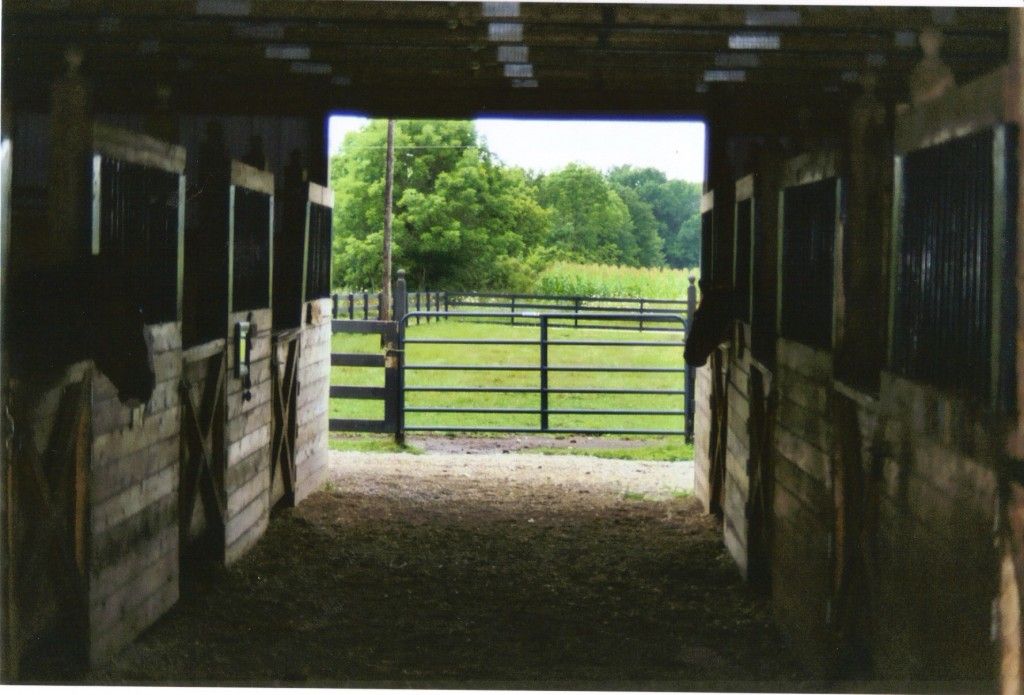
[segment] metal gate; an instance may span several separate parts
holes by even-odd
[[[684,365],[683,354],[686,317],[666,312],[525,312],[516,315],[516,329],[537,334],[529,337],[483,337],[421,336],[418,329],[407,335],[410,323],[423,321],[427,326],[450,322],[509,323],[509,312],[465,311],[405,311],[401,282],[396,289],[396,307],[400,321],[334,320],[334,333],[381,335],[381,353],[332,353],[332,367],[384,368],[384,386],[331,385],[331,398],[384,401],[383,420],[347,417],[330,419],[331,431],[392,433],[400,441],[406,432],[462,432],[650,435],[683,435],[692,440],[692,369]],[[552,359],[552,346],[574,354],[576,348],[606,350],[614,362],[617,348],[673,350],[670,366],[650,366],[644,363],[579,364]],[[534,374],[537,380],[510,386],[482,378],[483,383],[451,385],[438,375],[455,372],[466,375],[489,373]],[[485,351],[494,347],[518,350],[536,348],[530,361],[522,363],[466,361],[466,351]],[[531,399],[529,407],[494,406],[473,407],[452,402],[469,394],[488,394]],[[507,420],[531,418],[529,425],[444,423],[445,416],[498,416]],[[673,405],[656,408],[619,407],[617,401],[636,395],[669,397]],[[583,374],[603,377],[601,384],[584,386],[558,382],[560,376]],[[640,387],[615,380],[628,374],[659,375],[656,385]],[[571,401],[595,396],[616,396],[611,406],[583,408]],[[417,346],[442,347],[443,360],[415,361]],[[632,415],[667,423],[657,427],[630,427],[619,424]],[[452,398],[426,405],[416,401],[425,394],[450,394]],[[577,424],[593,415],[603,418],[600,427],[588,427]],[[598,337],[573,337],[576,332],[587,334],[588,325],[601,327]],[[563,416],[581,416],[568,425],[556,423]],[[642,337],[611,329],[643,330]]]
[[[419,338],[405,336],[409,321],[419,318],[450,319],[465,321],[508,320],[508,314],[501,312],[432,312],[414,311],[406,314],[401,323],[397,342],[400,359],[399,397],[402,431],[533,433],[571,434],[682,435],[692,430],[686,406],[686,368],[683,361],[683,339],[686,323],[685,318],[676,314],[636,312],[576,314],[572,312],[533,313],[525,312],[518,316],[520,323],[534,321],[540,330],[537,338]],[[452,361],[441,363],[416,363],[405,360],[409,346],[431,344],[483,348],[487,346],[524,346],[537,348],[535,361],[528,364],[487,363],[466,363],[458,359],[459,352],[452,350]],[[552,346],[570,347],[678,349],[678,364],[670,367],[654,367],[637,364],[575,364],[552,361]],[[410,393],[466,393],[531,394],[539,397],[533,407],[466,407],[409,405]],[[408,377],[417,372],[447,372],[524,372],[537,374],[537,384],[526,386],[407,384]],[[678,404],[675,408],[630,409],[618,407],[596,408],[560,407],[552,402],[562,397],[596,395],[645,396],[672,396]],[[405,415],[412,413],[437,413],[488,414],[512,416],[536,415],[536,424],[531,426],[499,426],[449,425],[434,423],[407,424]],[[589,386],[552,385],[553,378],[560,373],[608,375],[609,379],[627,373],[664,375],[664,387],[642,388],[615,385]],[[577,339],[551,336],[554,327],[585,331],[590,322],[600,322],[603,333],[610,328],[638,329],[643,324],[649,331],[669,333],[670,337],[638,340],[618,337],[610,332],[598,338]],[[623,416],[663,416],[675,419],[677,427],[633,428],[616,425],[614,418]],[[603,427],[552,426],[551,417],[563,415],[600,416],[612,419]]]

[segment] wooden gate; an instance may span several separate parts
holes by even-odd
[[[358,432],[395,433],[400,431],[401,408],[399,399],[401,390],[399,382],[401,370],[397,351],[388,350],[388,354],[356,353],[331,353],[331,366],[385,368],[385,387],[334,385],[330,386],[330,398],[373,400],[384,401],[384,418],[380,420],[341,418],[330,418],[329,429],[333,432]],[[332,331],[336,333],[365,334],[380,334],[382,346],[396,344],[399,330],[399,322],[372,320],[333,320]]]
[[[270,505],[292,506],[295,502],[296,465],[295,458],[296,426],[296,404],[299,385],[297,376],[301,339],[301,328],[278,332],[273,335],[271,357],[272,385],[271,393],[273,420],[270,477]]]
[[[4,416],[11,431],[10,452],[5,452],[4,491],[4,681],[18,679],[21,673],[44,673],[58,677],[76,675],[87,665],[88,573],[87,557],[88,481],[91,451],[91,364],[85,363],[72,368],[62,384],[41,394],[25,384],[8,390]]]
[[[220,565],[224,561],[225,519],[226,514],[224,469],[225,465],[224,439],[225,419],[225,369],[224,340],[218,340],[188,349],[183,355],[183,372],[181,384],[181,465],[179,495],[179,549],[182,580],[203,565]]]

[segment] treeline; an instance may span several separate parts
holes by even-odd
[[[550,174],[537,174],[503,164],[490,152],[469,121],[410,120],[396,122],[395,143],[393,238],[394,266],[406,268],[413,287],[529,291],[542,269],[559,260],[643,267],[691,267],[698,264],[700,184],[668,179],[657,169],[619,166],[606,173],[575,163]],[[346,136],[341,154],[331,159],[331,182],[336,195],[334,227],[334,281],[337,286],[376,288],[380,284],[385,156],[385,122],[377,120]]]

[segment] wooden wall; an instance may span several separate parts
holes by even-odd
[[[748,565],[747,514],[750,486],[749,464],[750,460],[750,441],[748,424],[750,413],[749,387],[751,364],[751,357],[749,347],[731,350],[727,403],[729,410],[727,425],[726,463],[723,496],[723,532],[725,544],[743,576],[747,578]],[[741,323],[736,328],[738,335],[749,336],[749,326]],[[733,344],[749,346],[749,339],[742,337]]]
[[[831,353],[779,338],[773,388],[777,399],[772,440],[771,588],[775,618],[805,664],[816,674],[888,679],[955,681],[983,688],[995,677],[996,649],[991,640],[993,605],[999,595],[1000,551],[995,542],[999,504],[997,463],[999,456],[998,427],[979,416],[977,410],[932,389],[883,372],[879,398],[855,391],[833,380]],[[728,442],[723,515],[724,543],[743,574],[751,557],[749,520],[751,479],[749,353],[734,351],[730,367]],[[707,394],[711,387],[707,369],[698,372],[705,391],[698,391],[697,490],[706,505],[707,493]]]
[[[298,378],[300,386],[296,401],[297,415],[296,454],[296,504],[320,486],[326,477],[328,454],[328,411],[330,378],[331,328],[331,299],[325,298],[307,302],[309,320],[304,322],[300,349]]]
[[[709,478],[710,468],[711,422],[710,399],[712,388],[711,368],[710,363],[696,370],[694,404],[695,411],[694,416],[694,489],[696,497],[701,503],[705,513],[710,513],[710,499]]]
[[[876,620],[873,655],[877,670],[897,677],[988,680],[994,677],[995,648],[991,640],[993,601],[998,594],[998,560],[994,541],[997,517],[997,430],[979,416],[977,409],[940,394],[935,390],[883,372],[881,399],[881,447],[877,447],[880,472],[873,560],[877,569],[872,588],[878,603],[871,608]]]
[[[180,429],[179,382],[181,375],[181,323],[167,323],[145,327],[157,378],[154,392],[147,404],[131,410],[120,403],[112,383],[97,370],[93,383],[92,414],[92,463],[89,480],[90,522],[89,557],[89,622],[90,660],[95,663],[127,643],[174,604],[178,597],[178,543],[177,510]]]
[[[775,617],[810,667],[821,674],[827,672],[832,653],[827,637],[831,623],[832,548],[834,543],[831,515],[831,470],[832,436],[829,418],[829,400],[832,372],[831,354],[780,338],[777,342],[777,367],[775,375],[778,400],[774,433],[774,480],[772,568],[772,598]]]
[[[230,564],[251,548],[266,530],[269,518],[270,451],[272,433],[271,374],[271,309],[258,309],[251,311],[233,313],[229,318],[229,335],[227,343],[227,374],[225,444],[227,451],[225,473],[226,502],[225,561]],[[234,325],[240,321],[252,321],[254,333],[250,370],[251,380],[250,399],[245,401],[242,381],[235,377]]]

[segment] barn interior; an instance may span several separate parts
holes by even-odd
[[[381,117],[569,116],[702,118],[708,131],[702,254],[702,326],[691,326],[707,364],[696,373],[696,491],[744,578],[770,597],[774,618],[811,672],[890,683],[969,682],[1021,693],[1024,566],[1024,422],[1019,413],[1024,331],[1018,127],[1024,114],[1024,13],[1014,8],[269,0],[8,0],[3,3],[2,121],[4,169],[3,679],[15,682],[41,666],[52,643],[73,644],[84,664],[102,664],[177,603],[180,577],[203,563],[230,564],[250,550],[269,526],[273,507],[300,504],[324,476],[330,359],[329,232],[325,119],[339,110]]]

